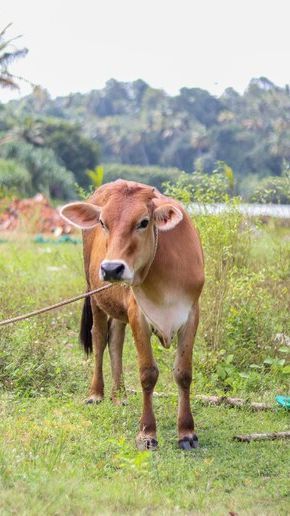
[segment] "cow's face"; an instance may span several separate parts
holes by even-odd
[[[116,196],[112,195],[106,203],[101,207],[90,203],[80,202],[69,204],[62,208],[61,215],[72,224],[84,230],[99,226],[105,240],[105,255],[100,265],[99,272],[100,279],[112,282],[125,282],[131,285],[136,285],[141,283],[154,257],[157,231],[167,231],[173,229],[183,218],[182,212],[175,206],[152,196],[148,200],[147,196]]]

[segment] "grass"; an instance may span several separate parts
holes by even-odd
[[[141,408],[141,398],[134,345],[129,331],[126,338],[124,363],[127,388],[137,390],[137,395],[129,394],[129,404],[124,407],[114,407],[109,400],[111,380],[107,352],[105,358],[106,400],[98,406],[85,406],[83,401],[87,393],[92,367],[91,359],[87,361],[77,343],[81,304],[77,303],[43,316],[2,329],[0,335],[0,514],[74,514],[206,514],[223,515],[228,513],[278,515],[290,514],[287,493],[289,483],[288,446],[286,441],[239,443],[232,440],[234,434],[286,430],[289,423],[287,412],[278,408],[270,412],[253,413],[246,409],[232,409],[224,407],[205,407],[193,399],[193,407],[201,448],[189,454],[176,449],[176,426],[177,392],[172,376],[174,348],[164,351],[154,339],[154,352],[161,370],[156,391],[166,393],[167,397],[156,397],[154,401],[158,426],[159,449],[156,453],[136,452],[135,441]],[[4,292],[0,312],[1,319],[51,303],[85,290],[80,245],[37,245],[23,239],[1,244],[0,269],[0,289]],[[276,370],[254,370],[255,378],[242,378],[233,382],[235,393],[257,400],[273,401],[275,393],[285,393],[285,385]],[[204,352],[201,328],[196,348],[193,392],[205,393],[221,393],[221,379],[212,375],[209,382],[202,358]],[[266,246],[271,240],[267,232],[264,246],[260,239],[256,248],[255,261],[260,260]],[[238,376],[236,369],[230,374]]]
[[[201,448],[192,454],[187,454],[176,449],[175,422],[176,398],[159,398],[155,400],[156,414],[158,419],[160,449],[157,453],[136,452],[134,442],[141,400],[138,395],[130,398],[128,407],[116,408],[108,401],[96,407],[83,406],[79,397],[66,400],[51,398],[20,400],[4,397],[1,402],[1,434],[3,439],[1,448],[1,498],[0,505],[2,512],[28,514],[87,514],[136,513],[141,512],[167,514],[172,512],[214,514],[225,514],[231,511],[241,514],[286,514],[288,481],[287,470],[288,463],[285,442],[264,442],[247,444],[232,442],[232,436],[238,432],[284,430],[287,424],[287,414],[279,409],[273,413],[254,414],[244,410],[220,408],[206,408],[194,403],[194,411],[200,438]]]

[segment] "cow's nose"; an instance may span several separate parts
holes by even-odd
[[[101,273],[103,280],[110,281],[116,281],[121,280],[125,269],[125,265],[120,262],[106,262],[101,264]]]

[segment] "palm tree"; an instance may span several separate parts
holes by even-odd
[[[14,89],[20,89],[17,81],[22,80],[26,80],[21,77],[16,76],[9,72],[8,68],[11,63],[15,60],[19,58],[25,57],[28,51],[26,48],[21,49],[17,49],[11,44],[21,36],[14,37],[10,39],[6,39],[6,32],[11,25],[10,22],[0,33],[0,87]]]

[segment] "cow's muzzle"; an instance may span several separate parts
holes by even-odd
[[[130,283],[132,282],[133,276],[128,266],[125,262],[121,261],[113,260],[105,260],[101,263],[100,270],[100,279],[113,282],[116,281],[126,281]]]

